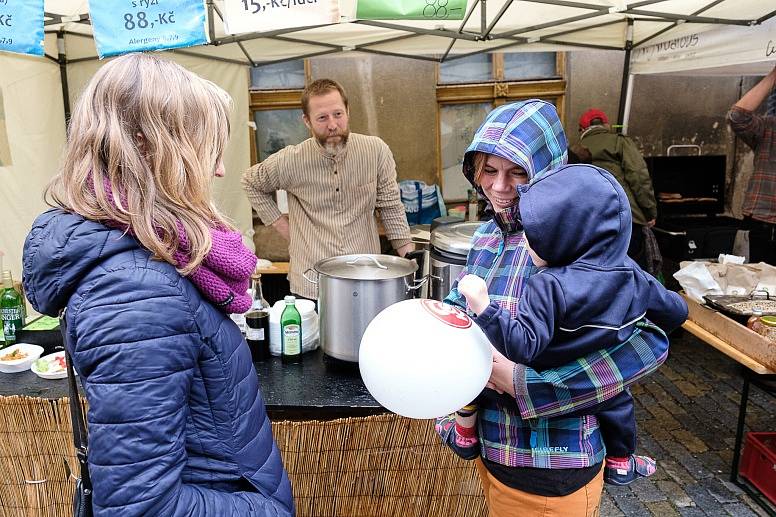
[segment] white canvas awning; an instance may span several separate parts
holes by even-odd
[[[637,47],[643,41],[654,43],[705,32],[721,24],[745,27],[762,22],[775,14],[773,4],[759,0],[646,0],[637,2],[621,0],[592,0],[578,1],[556,0],[469,0],[467,16],[464,21],[372,21],[355,19],[356,0],[340,0],[342,23],[323,26],[230,36],[225,34],[222,20],[223,0],[208,2],[211,45],[192,48],[175,52],[201,55],[251,65],[346,51],[358,51],[437,60],[474,53],[508,49],[514,51],[564,50],[576,48],[625,49],[629,40]],[[52,58],[57,55],[56,34],[65,35],[65,50],[68,59],[95,58],[96,54],[93,44],[71,44],[72,38],[91,37],[87,0],[46,0],[47,24],[47,52]],[[628,30],[629,22],[633,24],[632,34]]]
[[[740,63],[749,63],[741,53],[724,53],[729,41],[743,44],[752,34],[772,34],[776,5],[765,0],[469,0],[466,18],[462,21],[367,21],[354,19],[356,0],[340,0],[341,24],[229,36],[223,31],[222,0],[207,1],[210,45],[168,51],[164,54],[225,88],[235,98],[234,128],[248,120],[248,67],[281,61],[345,52],[375,53],[441,62],[483,52],[560,51],[588,48],[622,50],[703,35],[721,28],[737,34],[714,45],[719,62],[741,59]],[[65,139],[65,109],[100,65],[92,36],[87,0],[45,0],[46,59],[0,52],[0,174],[0,219],[4,225],[0,237],[0,250],[7,252],[5,263],[19,277],[22,243],[35,216],[45,208],[40,193],[56,169]],[[248,132],[235,131],[224,159],[230,176],[217,183],[216,201],[246,235],[251,233],[250,208],[239,184],[239,173],[248,166]],[[634,66],[641,73],[652,73],[648,67],[648,54],[634,56]],[[684,54],[676,57],[688,71],[688,62],[697,59]],[[661,54],[656,61],[666,64]]]
[[[765,75],[776,65],[776,17],[756,26],[723,26],[700,33],[694,33],[658,43],[638,47],[632,51],[630,73],[635,74],[654,74],[659,73],[689,75]]]

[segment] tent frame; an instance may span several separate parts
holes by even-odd
[[[439,27],[430,29],[377,20],[355,20],[350,23],[399,31],[403,34],[350,47],[331,43],[296,38],[292,34],[337,24],[328,24],[250,33],[216,38],[214,23],[217,15],[223,23],[224,15],[213,0],[207,0],[209,45],[218,46],[236,43],[247,61],[200,54],[182,49],[175,49],[171,52],[223,62],[254,67],[268,66],[288,61],[315,57],[342,52],[353,51],[441,63],[540,42],[559,46],[624,51],[624,61],[617,121],[626,129],[628,109],[632,92],[633,77],[629,72],[631,51],[685,23],[739,26],[755,26],[776,16],[776,9],[755,20],[731,19],[703,16],[704,12],[728,0],[713,0],[690,14],[679,14],[642,9],[665,0],[644,0],[628,5],[624,10],[572,0],[521,0],[528,3],[584,9],[589,12],[553,21],[498,33],[494,32],[498,23],[513,4],[515,0],[507,0],[489,24],[487,20],[487,0],[473,0],[457,31]],[[64,28],[64,23],[90,24],[90,13],[67,16],[46,12],[44,26],[61,25],[45,33],[57,33],[58,56],[44,55],[60,66],[66,121],[70,114],[67,80],[67,64],[95,60],[97,56],[75,59],[67,59],[63,36],[92,37]],[[287,58],[265,61],[255,60],[242,43],[262,38],[321,47],[321,50]],[[618,46],[566,42],[557,38],[567,35],[621,22],[626,21],[626,37],[624,45]],[[376,47],[393,42],[424,36],[447,37],[451,41],[442,55],[419,55],[388,51]],[[561,30],[535,37],[526,37],[528,33],[569,23],[589,20],[616,13],[624,18],[571,29]],[[646,38],[633,43],[634,21],[670,22],[669,26],[658,30]],[[474,42],[505,40],[502,44],[470,52],[451,55],[455,43],[460,40]],[[463,30],[478,5],[480,9],[480,32]]]

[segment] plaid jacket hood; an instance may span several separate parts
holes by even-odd
[[[479,151],[506,159],[522,167],[527,173],[530,181],[537,179],[547,172],[558,168],[567,163],[567,140],[555,107],[550,103],[536,99],[503,105],[491,111],[476,132],[471,143],[465,152],[462,172],[471,184],[482,194],[482,190],[474,184],[474,154]]]

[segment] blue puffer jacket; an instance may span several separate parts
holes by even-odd
[[[89,404],[89,466],[94,488],[94,515],[228,516],[233,515],[293,516],[294,510],[290,484],[272,435],[248,349],[236,325],[201,296],[197,289],[169,264],[156,260],[130,236],[60,210],[49,210],[37,218],[23,248],[24,284],[28,298],[38,311],[53,316],[66,306],[74,364],[83,382]]]

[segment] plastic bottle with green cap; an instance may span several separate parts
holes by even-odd
[[[295,296],[285,296],[284,300],[286,305],[281,315],[280,323],[281,345],[281,358],[283,363],[297,363],[301,361],[302,355],[302,325],[301,316],[295,305]]]

